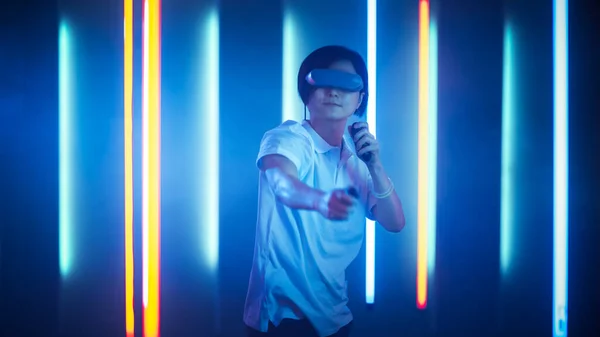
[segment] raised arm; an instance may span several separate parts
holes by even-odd
[[[357,150],[357,154],[366,164],[372,180],[372,190],[369,197],[375,199],[375,203],[371,210],[375,220],[387,230],[391,232],[399,232],[405,227],[405,218],[402,204],[396,192],[393,184],[384,169],[380,159],[379,144],[373,135],[369,132],[367,123],[361,122],[356,122],[349,129],[355,143]]]

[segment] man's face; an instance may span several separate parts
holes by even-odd
[[[310,112],[311,119],[340,120],[345,120],[351,116],[361,104],[363,94],[359,92],[349,92],[338,89],[330,88],[319,88],[314,91],[309,98],[307,107]],[[357,74],[355,69],[350,61],[343,60],[333,63],[329,68],[331,69],[348,72],[353,74]]]

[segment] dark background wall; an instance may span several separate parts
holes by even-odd
[[[378,1],[378,131],[384,163],[404,202],[408,227],[396,236],[377,228],[376,301],[372,308],[365,307],[365,249],[348,270],[350,304],[355,316],[354,336],[550,336],[552,323],[553,119],[552,6],[550,1],[496,1],[452,0],[432,3],[438,27],[438,158],[436,267],[427,310],[416,309],[418,5],[416,1]],[[2,4],[0,27],[0,336],[124,336],[125,332],[123,204],[123,1],[27,1]],[[163,336],[243,336],[242,313],[253,250],[257,195],[257,174],[254,163],[262,133],[281,122],[283,10],[290,10],[298,21],[298,63],[309,51],[325,44],[344,44],[367,56],[367,1],[255,1],[225,0],[219,1],[219,134],[219,263],[216,275],[204,264],[201,188],[205,145],[199,141],[204,128],[205,20],[216,1],[162,1],[162,176],[161,331]],[[598,250],[599,204],[597,200],[600,138],[597,131],[600,102],[594,79],[599,75],[598,21],[590,1],[570,1],[569,66],[569,151],[569,336],[591,336],[600,331],[595,312],[600,303]],[[71,276],[62,279],[59,271],[58,28],[61,20],[68,20],[73,33],[74,105],[73,131],[74,257]],[[500,272],[500,251],[503,42],[507,21],[514,30],[516,131],[515,212],[510,273]],[[142,1],[134,1],[134,192],[136,336],[141,336],[141,119]]]

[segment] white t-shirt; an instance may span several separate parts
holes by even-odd
[[[277,327],[283,318],[308,319],[321,336],[327,336],[335,333],[353,319],[347,304],[347,284],[345,278],[345,270],[358,254],[363,242],[365,227],[365,217],[372,219],[371,211],[376,199],[371,195],[371,177],[365,164],[355,154],[347,134],[341,148],[331,146],[317,134],[307,121],[300,123],[288,121],[264,134],[257,160],[269,154],[283,155],[292,161],[298,169],[299,179],[308,186],[326,191],[354,186],[359,194],[359,206],[346,221],[330,221],[316,211],[292,209],[277,201],[262,171],[260,173],[257,223],[254,255],[244,313],[245,325],[266,333],[270,321]]]

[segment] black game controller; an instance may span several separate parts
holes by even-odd
[[[358,192],[356,188],[354,187],[349,187],[346,189],[346,193],[351,196],[357,199],[359,198]]]
[[[363,128],[355,128],[355,124],[357,124],[356,123],[352,124],[349,131],[351,136],[354,142],[354,138],[355,134]],[[369,162],[371,159],[371,153],[366,153],[361,156],[358,157],[365,162]],[[369,145],[369,143],[365,143],[361,148],[361,149]],[[357,153],[360,149],[356,149]]]

